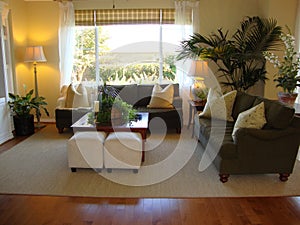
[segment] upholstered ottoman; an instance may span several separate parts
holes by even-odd
[[[108,169],[108,172],[111,172],[111,169],[133,169],[136,173],[141,166],[142,154],[142,137],[140,133],[132,132],[114,132],[109,134],[104,143],[104,167]]]
[[[106,132],[86,131],[77,132],[69,139],[67,144],[68,156],[68,162],[70,169],[71,167],[72,172],[76,172],[76,168],[86,168],[103,169],[103,146],[106,135]]]

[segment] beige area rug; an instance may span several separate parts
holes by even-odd
[[[213,165],[201,172],[197,169],[201,158],[201,146],[194,147],[195,142],[191,137],[191,131],[184,129],[181,135],[169,133],[168,135],[156,134],[149,135],[146,146],[148,150],[146,154],[146,160],[139,172],[136,174],[129,170],[113,170],[112,174],[104,170],[99,174],[91,169],[79,169],[76,173],[72,173],[68,167],[66,146],[67,140],[71,137],[71,133],[58,134],[53,124],[48,126],[16,146],[0,155],[0,193],[69,196],[127,197],[228,197],[251,196],[281,196],[300,195],[300,162],[296,162],[295,169],[288,182],[280,182],[277,174],[263,175],[255,175],[231,176],[228,182],[224,184],[219,181],[217,172]],[[118,183],[129,183],[133,186]],[[137,186],[145,183],[147,186]],[[183,161],[187,161],[186,166]],[[109,175],[109,179],[104,177]],[[191,158],[187,159],[193,154]]]

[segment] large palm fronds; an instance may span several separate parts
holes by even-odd
[[[241,25],[234,34],[231,40],[228,39],[228,31],[223,34],[222,29],[218,29],[217,33],[214,33],[206,37],[197,33],[193,34],[189,39],[181,42],[181,50],[177,57],[178,60],[189,58],[194,59],[200,57],[203,59],[208,59],[214,61],[218,67],[218,71],[222,73],[220,76],[225,77],[227,81],[222,83],[223,85],[232,87],[232,89],[242,90],[244,91],[255,84],[258,80],[266,81],[265,60],[262,53],[265,51],[276,50],[281,43],[279,36],[281,33],[281,28],[274,19],[262,19],[258,17],[248,17],[243,22],[242,20]]]
[[[247,17],[247,19],[241,22],[241,28],[238,29],[233,36],[234,41],[234,45],[239,49],[241,53],[248,53],[261,56],[261,53],[268,50],[269,51],[277,50],[277,49],[281,43],[280,35],[282,31],[280,26],[277,26],[277,21],[274,19],[269,19],[257,17]]]

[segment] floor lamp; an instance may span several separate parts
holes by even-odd
[[[34,73],[35,91],[35,97],[39,97],[38,90],[37,71],[37,63],[40,62],[45,62],[47,61],[44,54],[42,46],[29,46],[31,47],[26,47],[25,55],[25,59],[24,62],[32,62],[34,67]],[[37,123],[35,127],[37,128],[41,128],[46,126],[40,124],[40,119],[41,113],[40,115],[40,111],[39,107],[36,111]]]

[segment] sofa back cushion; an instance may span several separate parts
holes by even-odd
[[[287,106],[281,103],[276,100],[271,100],[260,97],[257,97],[255,101],[254,100],[254,105],[257,105],[263,101],[265,105],[265,114],[267,121],[267,123],[264,128],[268,129],[271,128],[280,129],[284,129],[288,127],[292,120],[294,116],[295,109]]]
[[[142,107],[149,105],[151,98],[152,93],[154,85],[152,84],[140,84],[142,85],[137,85],[137,100],[134,106],[138,107],[140,106],[144,106]],[[179,84],[177,83],[175,84],[173,84],[174,90],[174,97],[176,97],[180,96],[179,93]],[[160,85],[163,90],[168,84],[162,84],[164,85]]]
[[[126,85],[112,85],[117,91],[121,99],[129,104],[133,105],[137,102],[138,98],[137,99],[138,93],[137,88],[137,84],[130,84]]]
[[[249,109],[254,105],[254,101],[256,100],[256,96],[253,96],[240,91],[238,91],[236,97],[232,112],[232,116],[235,121],[240,113],[245,111]]]
[[[142,84],[137,86],[137,102],[133,105],[136,106],[147,106],[149,103],[151,99],[151,96],[153,88],[154,85],[146,84]]]

